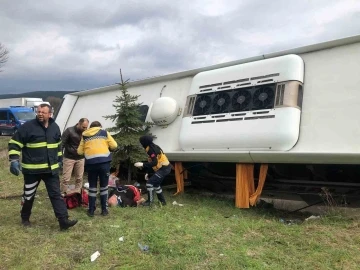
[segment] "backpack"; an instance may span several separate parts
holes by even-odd
[[[81,194],[77,192],[72,193],[70,194],[66,194],[63,199],[66,205],[67,209],[72,209],[80,206],[87,207],[88,205],[88,196],[87,192],[83,189],[81,189]]]

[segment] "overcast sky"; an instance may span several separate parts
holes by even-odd
[[[35,0],[0,0],[0,42],[10,50],[9,60],[0,74],[0,94],[29,92],[27,91],[84,90],[113,84],[119,81],[119,68],[122,68],[125,77],[133,80],[162,75],[263,54],[345,37],[360,34],[360,0],[354,0],[224,0],[215,1],[205,0],[178,1],[164,0],[143,1],[121,0],[116,1],[104,0]]]

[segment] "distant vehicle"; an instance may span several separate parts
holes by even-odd
[[[44,102],[42,98],[33,98],[22,97],[18,98],[14,98],[4,99],[0,99],[0,107],[20,106],[22,106],[30,108],[35,112],[37,111],[37,107],[41,104],[46,104],[50,105],[50,103],[45,101]]]
[[[0,108],[0,135],[11,135],[15,133],[19,127],[27,121],[34,119],[36,115],[32,109],[22,106],[10,106],[12,107],[4,108]]]

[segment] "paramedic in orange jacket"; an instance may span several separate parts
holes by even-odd
[[[94,120],[91,124],[89,129],[83,132],[81,141],[77,151],[79,155],[85,155],[85,166],[88,172],[89,192],[89,201],[88,216],[93,217],[96,203],[97,187],[97,180],[100,179],[100,198],[102,211],[101,215],[105,216],[108,215],[107,203],[108,195],[108,180],[110,168],[110,163],[112,159],[112,156],[110,152],[116,150],[117,144],[113,138],[106,130],[102,129],[100,122]]]
[[[146,206],[150,206],[153,201],[153,193],[154,189],[158,198],[162,205],[166,205],[166,201],[161,188],[161,185],[164,179],[171,171],[171,166],[168,159],[159,146],[153,143],[153,136],[142,136],[139,140],[148,155],[148,162],[136,162],[133,166],[140,168],[144,167],[148,172],[152,170],[155,172],[149,179],[148,173],[144,176],[147,181],[146,187],[148,192],[148,198],[146,202],[141,205]]]

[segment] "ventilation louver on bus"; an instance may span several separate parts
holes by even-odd
[[[182,119],[179,137],[179,145],[181,150],[190,153],[195,153],[195,159],[207,160],[212,156],[217,156],[219,161],[228,162],[231,155],[236,160],[243,154],[250,153],[249,162],[252,162],[252,155],[260,157],[267,156],[264,151],[289,151],[297,142],[299,137],[304,75],[304,62],[300,56],[291,54],[282,56],[248,62],[236,65],[227,66],[219,69],[215,68],[200,72],[193,77],[186,99],[185,108]]]
[[[230,103],[231,98],[230,97],[229,93],[225,92],[219,92],[214,98],[212,104],[212,114],[214,114],[228,112],[228,110]]]
[[[253,110],[265,109],[269,109],[274,107],[275,95],[275,91],[274,86],[263,86],[256,89],[253,95]]]
[[[194,116],[198,115],[202,115],[209,114],[210,112],[211,105],[212,99],[210,95],[198,95],[195,104],[193,114]]]
[[[234,112],[247,111],[266,109],[270,109],[274,108],[275,98],[275,84],[262,85],[262,86],[242,88],[236,88],[230,91],[218,91],[211,93],[197,95],[193,112],[193,116],[214,114]]]
[[[234,112],[241,111],[245,111],[250,109],[251,100],[252,98],[251,93],[249,90],[245,89],[241,89],[237,91],[236,91],[232,98],[232,107],[231,111]]]

